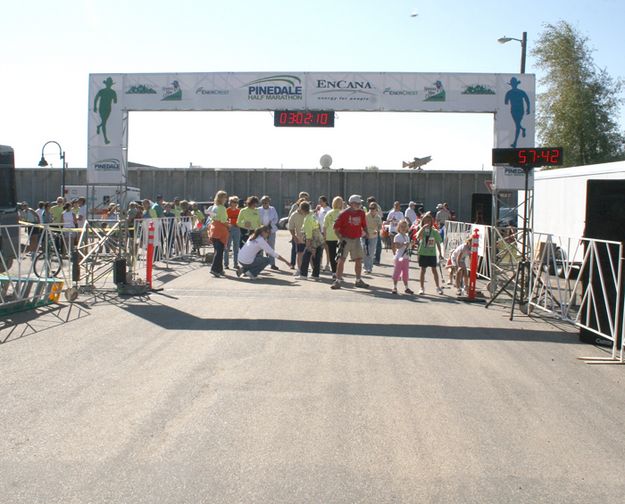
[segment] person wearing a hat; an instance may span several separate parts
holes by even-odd
[[[405,217],[408,222],[409,226],[413,225],[416,221],[417,219],[416,206],[416,202],[410,200],[409,205],[404,214]]]
[[[339,249],[337,253],[338,257],[336,279],[330,288],[335,289],[340,289],[342,281],[344,266],[348,253],[355,263],[356,281],[354,287],[367,288],[370,286],[361,279],[362,271],[362,262],[364,254],[361,242],[361,238],[368,238],[366,222],[366,213],[361,209],[362,201],[361,195],[351,195],[348,201],[350,206],[340,213],[334,225],[334,229],[339,241]]]

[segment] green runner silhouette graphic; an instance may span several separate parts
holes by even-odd
[[[103,81],[106,87],[98,91],[94,100],[94,112],[98,113],[98,100],[100,101],[99,108],[99,113],[101,122],[97,127],[97,134],[99,135],[101,130],[104,137],[105,144],[109,144],[110,142],[107,137],[106,128],[106,123],[111,113],[112,103],[117,103],[117,93],[111,88],[114,83],[110,76],[104,81]]]

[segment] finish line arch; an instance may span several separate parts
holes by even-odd
[[[226,73],[89,74],[88,154],[87,184],[127,185],[128,116],[130,111],[246,111],[309,110],[411,112],[490,113],[494,115],[494,148],[533,147],[535,140],[535,76],[531,74],[441,73],[375,73],[305,72],[283,73],[259,72],[230,72]]]

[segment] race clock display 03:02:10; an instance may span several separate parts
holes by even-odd
[[[334,111],[302,111],[276,110],[274,113],[274,126],[279,127],[334,127]]]

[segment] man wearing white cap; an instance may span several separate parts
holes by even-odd
[[[410,201],[409,204],[408,208],[406,210],[404,215],[410,226],[416,222],[417,218],[416,208],[416,204],[414,201]]]
[[[344,266],[348,253],[355,263],[355,270],[356,278],[355,287],[366,288],[370,287],[361,278],[364,253],[361,243],[361,237],[368,239],[366,221],[366,213],[361,209],[362,201],[361,195],[351,195],[348,200],[349,204],[349,208],[340,213],[334,225],[334,229],[337,235],[339,242],[339,246],[336,276],[336,279],[330,288],[335,289],[340,289],[343,275]]]

